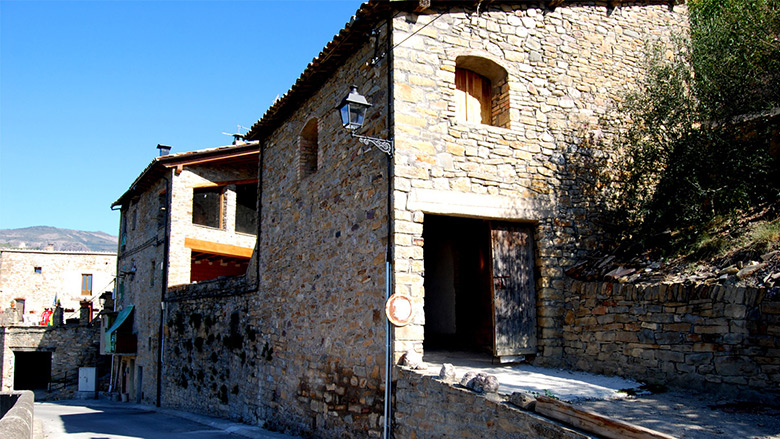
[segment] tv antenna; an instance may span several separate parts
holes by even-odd
[[[237,145],[241,143],[245,143],[242,141],[245,139],[244,134],[240,134],[242,129],[247,131],[250,129],[248,128],[243,126],[239,124],[237,126],[236,132],[232,133],[224,132],[222,132],[222,134],[231,136],[234,138],[233,143],[233,145]]]

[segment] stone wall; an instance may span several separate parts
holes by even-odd
[[[164,271],[166,227],[166,212],[160,208],[165,206],[167,195],[167,182],[162,178],[146,191],[122,206],[120,232],[120,249],[117,266],[119,273],[115,295],[115,311],[119,311],[130,305],[134,306],[132,317],[133,331],[136,336],[136,355],[123,355],[115,357],[112,390],[127,393],[130,400],[136,401],[139,392],[136,386],[140,380],[141,402],[150,404],[155,402],[157,385],[156,372],[159,344],[160,307],[161,293],[164,286]]]
[[[373,105],[359,134],[387,137],[388,57],[370,67],[375,50],[365,37],[366,44],[357,45],[332,76],[309,98],[299,103],[294,112],[263,143],[261,227],[259,250],[259,289],[252,312],[258,317],[254,323],[263,335],[263,346],[273,350],[272,359],[262,363],[259,396],[262,416],[272,427],[303,435],[379,437],[381,431],[382,415],[385,328],[384,307],[387,233],[387,156],[379,150],[364,147],[343,128],[335,108],[354,83]],[[312,145],[299,143],[302,132],[316,118],[318,157],[316,171],[304,176],[298,173],[302,146],[306,153]],[[388,33],[381,23],[378,27],[379,48],[384,47]]]
[[[548,365],[628,377],[643,381],[711,391],[720,390],[756,391],[771,395],[780,393],[780,290],[731,286],[670,284],[642,285],[572,281],[568,289],[563,328],[563,355],[560,361],[548,360]]]
[[[262,422],[258,392],[261,385],[263,365],[274,357],[263,334],[257,328],[257,310],[254,303],[255,285],[247,285],[242,278],[232,278],[173,288],[167,293],[166,310],[162,402],[164,406],[205,413],[254,424]]]
[[[588,193],[595,190],[589,177],[593,156],[601,155],[592,139],[611,135],[599,122],[612,116],[612,107],[641,75],[645,44],[652,40],[668,41],[672,31],[686,24],[685,7],[649,2],[622,3],[610,12],[605,2],[574,2],[547,11],[539,2],[481,4],[473,6],[435,7],[423,14],[401,13],[394,18],[394,94],[396,150],[394,184],[395,291],[414,298],[417,318],[413,324],[396,332],[396,356],[410,348],[421,352],[424,332],[425,272],[423,227],[428,214],[525,222],[532,225],[535,234],[539,357],[559,357],[562,352],[560,321],[564,294],[564,270],[585,254],[599,247],[598,207]],[[460,67],[479,70],[483,65],[485,77],[498,70],[506,73],[506,81],[494,93],[508,93],[509,121],[502,127],[461,120],[457,114],[455,72]]]
[[[99,296],[106,291],[112,291],[116,266],[116,255],[111,253],[91,252],[58,252],[43,250],[1,250],[0,255],[0,311],[5,310],[17,299],[24,299],[24,322],[31,324],[39,324],[44,308],[52,308],[55,297],[61,302],[63,308],[68,310],[63,318],[79,318],[80,301],[91,301],[96,313],[100,308]],[[82,294],[82,274],[92,274],[92,294]],[[36,267],[40,268],[40,273],[36,272]]]
[[[96,324],[91,326],[68,325],[49,327],[32,327],[16,326],[0,328],[0,342],[2,346],[0,389],[5,391],[14,390],[14,376],[20,372],[15,369],[15,352],[51,352],[51,377],[53,382],[52,391],[44,393],[45,399],[63,399],[72,398],[78,387],[78,367],[98,367],[99,376],[109,372],[104,360],[99,354],[99,346],[100,326]]]
[[[404,369],[398,369],[398,378],[395,401],[393,425],[393,437],[398,439],[451,438],[542,439],[587,439],[591,437],[533,413],[524,411],[505,402],[496,394],[480,395],[468,390],[454,386],[428,376],[424,376]]]

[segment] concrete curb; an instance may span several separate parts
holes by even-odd
[[[7,439],[33,439],[34,401],[34,395],[32,391],[15,391],[13,392],[2,392],[0,395],[5,396],[9,396],[18,395],[18,398],[14,404],[0,420],[0,438]]]

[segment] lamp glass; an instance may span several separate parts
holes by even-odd
[[[361,127],[364,121],[366,110],[372,105],[367,102],[364,96],[360,95],[355,86],[352,86],[350,91],[347,96],[343,99],[339,107],[340,114],[343,126],[348,129],[353,131]]]

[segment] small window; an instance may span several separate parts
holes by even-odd
[[[455,93],[456,115],[459,120],[474,123],[478,123],[506,128],[510,128],[510,110],[508,76],[505,69],[489,59],[473,56],[461,56],[456,59],[455,86]]]
[[[42,274],[42,267],[34,267],[34,273],[38,274]]]
[[[91,274],[82,274],[81,295],[92,295],[92,287],[93,275]]]
[[[195,188],[193,194],[193,213],[192,222],[195,224],[217,228],[221,228],[222,224],[222,187],[210,187],[208,188]]]
[[[257,183],[244,184],[236,185],[236,214],[235,231],[243,233],[256,234],[257,230]]]
[[[299,178],[302,179],[316,172],[319,166],[318,159],[319,152],[318,149],[318,122],[315,117],[307,122],[299,136]]]

